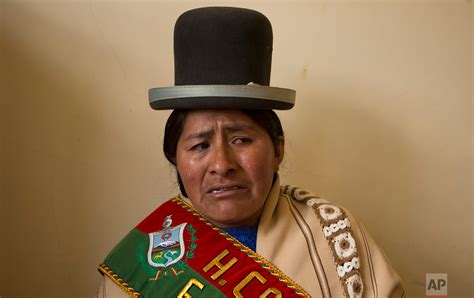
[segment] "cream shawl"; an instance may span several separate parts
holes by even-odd
[[[384,254],[360,223],[346,210],[321,199],[306,191],[293,187],[286,186],[280,187],[278,179],[272,189],[266,202],[259,224],[257,240],[257,252],[278,267],[314,297],[401,297],[405,295],[401,280],[388,261]],[[340,261],[339,255],[342,255],[346,262]],[[354,290],[353,286],[359,287]]]

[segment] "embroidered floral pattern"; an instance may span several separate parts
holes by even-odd
[[[336,270],[345,293],[346,297],[355,298],[362,297],[363,293],[363,282],[359,271],[360,265],[360,260],[357,251],[357,245],[351,229],[351,222],[343,210],[325,200],[320,198],[309,192],[293,186],[286,185],[281,187],[281,192],[292,197],[296,200],[304,203],[313,209],[322,226],[322,230],[331,249],[336,265]]]

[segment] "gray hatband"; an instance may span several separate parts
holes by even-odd
[[[264,99],[289,103],[294,105],[296,92],[294,90],[282,88],[256,85],[257,84],[251,84],[247,85],[183,85],[170,87],[154,88],[149,90],[149,102],[151,103],[161,100],[179,98],[208,97],[234,97],[249,98]]]

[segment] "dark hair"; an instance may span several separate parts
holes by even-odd
[[[190,110],[180,109],[175,109],[170,115],[166,123],[163,144],[163,152],[168,161],[176,167],[177,165],[176,160],[177,144],[183,130],[187,115]],[[277,115],[273,110],[242,110],[240,111],[249,117],[267,132],[273,144],[275,151],[276,152],[284,134],[280,120]],[[180,190],[183,195],[187,196],[185,189],[178,171],[177,172],[177,178]]]

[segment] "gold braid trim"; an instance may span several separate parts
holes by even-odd
[[[142,297],[142,295],[138,292],[136,292],[134,288],[129,286],[129,284],[127,283],[122,279],[115,273],[105,264],[100,264],[98,268],[99,272],[100,272],[106,275],[116,284],[124,291],[129,295],[134,298]]]
[[[293,289],[298,296],[307,297],[311,297],[308,293],[289,277],[268,261],[263,257],[248,247],[243,244],[238,240],[220,228],[211,223],[206,219],[192,206],[181,198],[178,196],[172,199],[173,201],[190,212],[197,217],[207,225],[220,234],[227,240],[231,242],[235,247],[244,252],[257,263],[265,269],[272,275],[277,277],[279,281],[285,283],[287,287]]]

